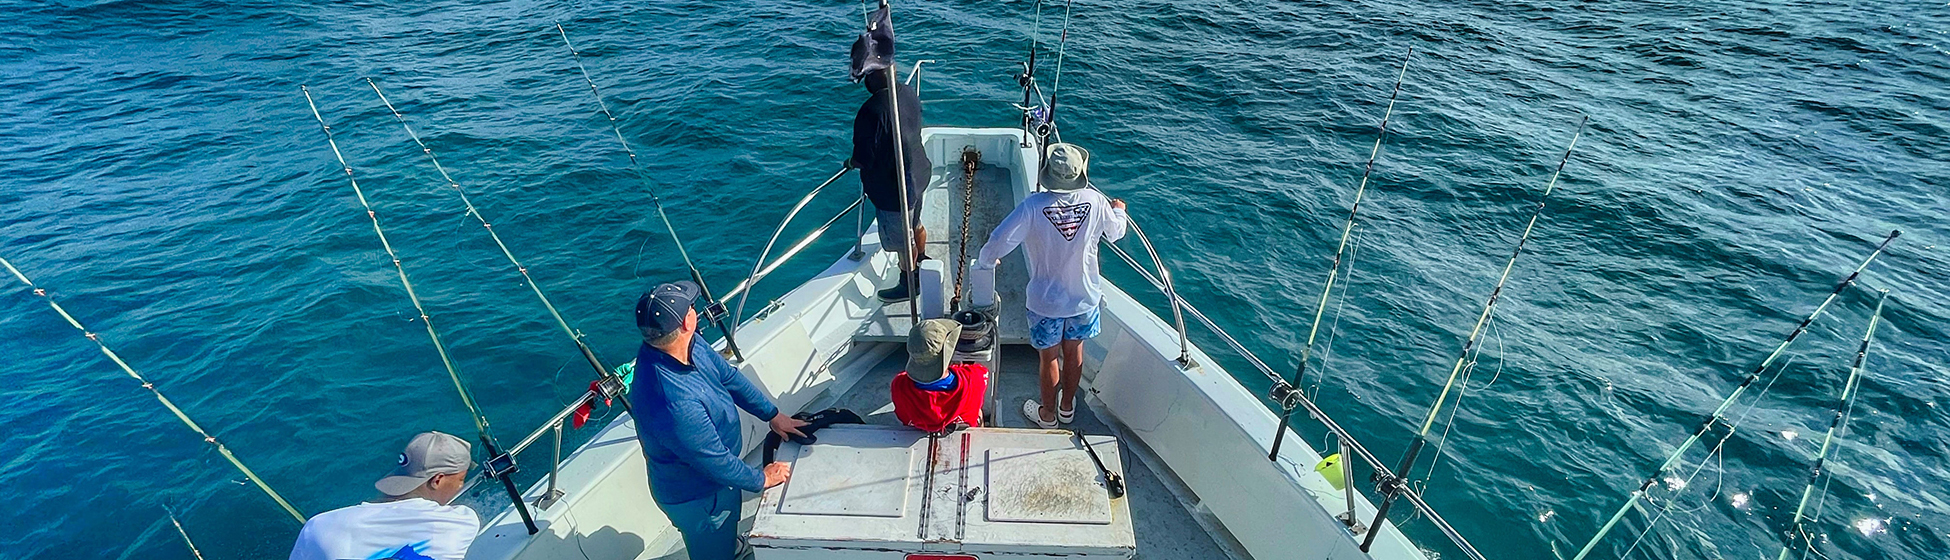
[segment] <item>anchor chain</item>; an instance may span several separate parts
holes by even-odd
[[[961,214],[960,241],[958,246],[954,294],[950,305],[950,309],[959,309],[967,270],[967,248],[970,236],[969,229],[976,172],[980,164],[981,153],[970,146],[962,151],[963,185],[963,210]]]

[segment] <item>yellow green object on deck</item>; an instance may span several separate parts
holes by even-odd
[[[1342,456],[1338,454],[1333,454],[1321,460],[1315,467],[1316,472],[1322,475],[1337,491],[1344,490],[1345,479],[1342,462]]]

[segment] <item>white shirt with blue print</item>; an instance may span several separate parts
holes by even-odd
[[[465,506],[444,506],[427,499],[413,498],[391,502],[364,503],[319,514],[306,522],[289,556],[290,560],[462,560],[480,529],[480,520],[473,510]]]

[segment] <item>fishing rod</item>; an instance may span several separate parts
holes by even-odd
[[[1786,560],[1797,536],[1803,541],[1808,550],[1812,550],[1814,544],[1803,528],[1804,513],[1816,483],[1824,473],[1824,465],[1838,428],[1846,430],[1845,424],[1853,406],[1853,401],[1857,396],[1857,388],[1864,365],[1867,351],[1879,323],[1882,309],[1887,297],[1887,290],[1882,290],[1867,328],[1864,334],[1831,421],[1810,472],[1809,481],[1802,494],[1791,522],[1792,529],[1788,534],[1790,541],[1784,544],[1776,560]]]
[[[1329,273],[1320,297],[1296,371],[1286,391],[1297,391],[1304,376],[1323,316],[1338,275],[1342,257],[1346,251],[1361,203],[1380,149],[1387,134],[1388,124],[1414,50],[1410,47],[1402,62],[1401,69],[1378,128],[1378,134],[1357,189],[1335,253],[1331,261]],[[1283,398],[1281,403],[1284,410],[1269,455],[1269,460],[1276,460],[1296,406],[1289,398]]]
[[[301,85],[301,89],[315,118],[326,136],[327,142],[373,226],[374,231],[395,268],[403,286],[461,399],[477,429],[486,454],[492,459],[482,466],[490,477],[500,479],[531,535],[539,532],[510,475],[515,469],[513,458],[502,455],[491,433],[489,422],[464,383],[458,370],[403,267],[402,262],[388,239],[374,210],[337,144],[331,127],[325,123],[307,87]]]
[[[164,503],[163,508],[169,520],[186,545],[192,553],[196,560],[205,560],[199,549],[183,527],[174,511]]]
[[[890,44],[886,68],[880,68],[887,76],[887,115],[891,115],[891,135],[895,165],[895,187],[901,191],[901,242],[908,245],[897,252],[901,258],[901,285],[907,285],[907,321],[920,325],[920,250],[927,249],[915,247],[915,209],[909,205],[907,158],[907,137],[901,133],[901,65],[890,56],[893,51]],[[887,39],[893,39],[893,8],[887,7],[887,0],[879,0],[879,10],[887,22]],[[876,21],[868,20],[868,33],[873,33]],[[887,226],[884,221],[880,228]]]
[[[35,295],[40,297],[58,314],[86,338],[97,345],[99,350],[145,389],[151,392],[162,406],[169,410],[178,420],[209,444],[236,469],[301,525],[306,521],[306,517],[248,467],[223,443],[190,418],[181,408],[163,394],[155,385],[140,374],[104,342],[99,334],[88,329],[55,300],[47,290],[36,284],[17,268],[4,258],[0,258],[0,264]]]
[[[1035,125],[1034,107],[1038,100],[1035,96],[1035,80],[1037,53],[1039,49],[1040,20],[1042,0],[1036,0],[1033,10],[1034,16],[1031,36],[1032,40],[1027,59],[1023,64],[1023,72],[1017,76],[1019,86],[1023,89],[1023,100],[1020,107],[1023,112],[1023,123],[1024,137],[1021,147],[1028,147],[1030,136],[1034,133]]]
[[[471,201],[466,192],[451,176],[438,160],[434,153],[404,119],[402,115],[390,102],[373,79],[367,78],[367,83],[403,128],[408,135],[419,147],[450,188],[454,190],[466,207],[467,214],[476,218],[496,244],[504,256],[516,269],[562,330],[576,346],[584,359],[596,372],[599,379],[609,382],[602,384],[606,398],[616,398],[623,386],[621,382],[610,369],[605,366],[585,340],[583,333],[569,324],[535,280],[530,276],[528,268],[518,260],[494,230],[492,225]],[[628,399],[622,399],[625,409],[629,408]]]
[[[1437,399],[1431,406],[1425,421],[1410,445],[1397,469],[1398,476],[1381,481],[1383,498],[1374,518],[1368,526],[1372,528],[1380,527],[1416,462],[1416,457],[1427,442],[1429,434],[1449,394],[1455,387],[1457,381],[1498,302],[1516,261],[1523,251],[1577,143],[1588,120],[1588,116],[1581,118],[1578,128],[1539,200],[1500,276],[1462,347],[1461,351]],[[1370,530],[1361,542],[1361,550],[1368,551],[1380,530]]]
[[[888,77],[888,102],[891,119],[891,133],[898,170],[896,177],[901,207],[901,227],[904,233],[902,242],[910,247],[901,247],[903,281],[909,288],[908,313],[912,325],[920,325],[918,310],[920,303],[918,280],[918,270],[920,255],[915,253],[925,248],[915,246],[912,210],[909,199],[908,161],[905,157],[904,137],[899,106],[899,82],[897,72],[898,64],[891,59],[884,71]],[[888,32],[891,38],[893,31],[891,27],[891,9],[887,0],[880,0],[881,10],[887,12]]]
[[[1051,97],[1044,121],[1050,124],[1050,129],[1054,128],[1057,104],[1060,96],[1060,82],[1067,44],[1067,33],[1070,26],[1071,13],[1074,0],[1066,0],[1064,21],[1062,30],[1060,34],[1055,73],[1052,85]]]
[[[724,336],[726,346],[737,360],[744,361],[744,357],[735,339],[735,327],[724,320],[730,312],[713,294],[689,254],[676,229],[668,217],[654,183],[643,169],[633,149],[621,131],[617,120],[609,110],[590,74],[580,59],[580,52],[574,47],[562,25],[557,21],[556,26],[580,72],[589,87],[597,104],[629,159],[633,171],[648,193],[659,217],[670,235],[692,279],[698,286],[707,303],[703,314],[707,320],[716,325]]]
[[[1822,302],[1788,334],[1786,338],[1740,382],[1728,396],[1709,414],[1708,418],[1661,463],[1630,495],[1627,500],[1601,527],[1571,560],[1583,560],[1595,547],[1622,519],[1659,479],[1660,475],[1675,466],[1686,452],[1716,425],[1724,421],[1724,414],[1732,405],[1788,347],[1800,337],[1808,328],[1859,276],[1900,234],[1901,230],[1892,230],[1890,234],[1840,282]]]

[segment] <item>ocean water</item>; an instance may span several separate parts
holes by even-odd
[[[1517,263],[1453,422],[1444,414],[1441,461],[1416,476],[1431,502],[1490,558],[1548,559],[1575,551],[1648,471],[1892,228],[1906,232],[1783,358],[1782,376],[1731,410],[1744,420],[1719,453],[1692,452],[1700,476],[1661,483],[1658,500],[1603,542],[1594,558],[1772,558],[1876,296],[1890,293],[1846,436],[1835,445],[1823,515],[1809,527],[1826,558],[1930,559],[1950,548],[1949,322],[1950,6],[1940,1],[1270,2],[1075,2],[1061,71],[1063,136],[1094,151],[1093,175],[1158,241],[1183,294],[1279,369],[1291,368],[1398,64],[1415,50],[1355,236],[1354,275],[1335,297],[1315,366],[1322,405],[1386,460],[1397,459],[1434,395],[1580,116],[1592,118],[1526,253]],[[862,7],[844,2],[173,2],[0,1],[0,254],[34,277],[307,514],[364,500],[407,436],[429,428],[470,436],[474,430],[298,89],[310,86],[499,438],[517,438],[580,392],[589,374],[551,319],[363,82],[380,82],[567,316],[611,363],[633,351],[630,302],[651,283],[683,276],[682,265],[551,24],[564,23],[708,279],[722,291],[743,277],[770,227],[844,157],[861,90],[843,77]],[[298,528],[26,290],[8,279],[0,308],[0,558],[190,558],[161,509],[171,503],[206,558],[281,558]],[[902,60],[930,59],[922,83],[929,124],[1012,126],[1015,65],[1041,37],[1044,84],[1052,82],[1061,7],[1012,2],[899,2]],[[777,296],[846,250],[843,234],[824,239],[757,289],[755,301]],[[1164,299],[1116,263],[1105,274],[1160,312]],[[1447,559],[1457,556],[1426,523],[1399,516],[1407,531]],[[816,201],[807,216],[829,215],[851,201],[843,188]],[[1213,354],[1224,347],[1206,332],[1193,334]]]

